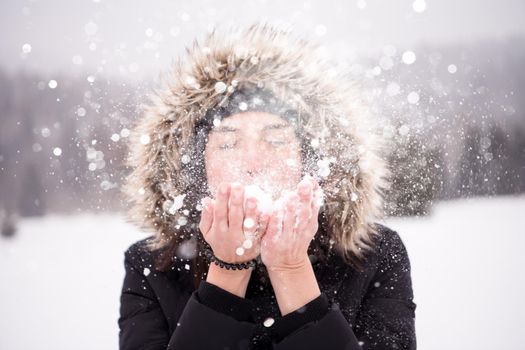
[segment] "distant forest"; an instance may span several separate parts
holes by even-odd
[[[383,135],[393,144],[387,157],[394,175],[392,188],[387,195],[387,210],[389,215],[428,215],[434,201],[471,196],[490,196],[525,192],[525,53],[525,41],[521,38],[510,38],[506,41],[484,42],[467,46],[432,47],[428,45],[417,47],[417,61],[409,66],[399,61],[399,53],[391,58],[365,57],[351,63],[352,73],[361,80],[374,112],[380,116]],[[138,84],[97,75],[74,78],[68,76],[50,77],[28,72],[8,73],[0,69],[0,215],[39,216],[48,213],[73,213],[87,211],[118,211],[125,207],[118,189],[128,171],[124,165],[126,154],[125,140],[134,119],[140,116],[140,106],[155,85],[154,81]],[[59,82],[54,89],[50,79]]]

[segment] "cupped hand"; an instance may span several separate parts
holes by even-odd
[[[257,209],[257,199],[252,197],[244,198],[244,187],[238,183],[220,183],[215,200],[206,196],[203,200],[203,208],[199,228],[205,240],[209,244],[217,258],[229,263],[240,263],[255,259],[260,253],[260,246],[261,236],[265,231],[270,217]]]
[[[321,202],[315,194],[319,187],[318,182],[312,177],[306,177],[297,186],[296,190],[289,195],[282,209],[273,210],[266,231],[261,240],[261,259],[269,271],[285,271],[299,269],[310,263],[308,255],[308,248],[318,229],[318,218]]]

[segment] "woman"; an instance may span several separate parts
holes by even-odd
[[[225,35],[210,34],[202,45],[195,43],[185,62],[178,65],[134,129],[130,163],[132,170],[123,189],[132,204],[130,211],[143,227],[152,230],[152,235],[130,246],[125,253],[125,277],[122,291],[119,324],[120,349],[416,349],[415,313],[408,255],[398,234],[381,223],[384,191],[388,188],[388,169],[381,157],[382,142],[369,126],[371,119],[359,105],[353,86],[347,84],[319,57],[317,48],[287,33],[265,25],[255,25],[246,30]],[[275,201],[282,192],[286,194],[280,206],[263,198],[262,191]]]

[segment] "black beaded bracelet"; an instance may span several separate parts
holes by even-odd
[[[251,267],[255,267],[257,263],[257,259],[252,259],[251,261],[239,263],[228,263],[217,258],[210,249],[205,249],[205,254],[208,259],[209,260],[222,268],[226,268],[228,270],[235,270],[248,269]]]

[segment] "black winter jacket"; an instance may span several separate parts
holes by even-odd
[[[195,291],[192,282],[193,274],[185,263],[166,273],[153,270],[153,255],[143,247],[146,238],[131,245],[125,253],[125,275],[120,302],[119,333],[119,342],[121,350],[158,349],[192,350],[197,349],[271,349],[280,350],[339,349],[343,350],[366,349],[416,349],[415,324],[415,312],[408,254],[399,235],[388,227],[378,224],[381,231],[379,249],[368,257],[365,271],[359,272],[348,265],[336,254],[331,255],[326,263],[314,262],[313,266],[321,292],[320,296],[299,309],[282,317],[271,286],[265,286],[252,274],[246,293],[246,298],[241,298],[203,280]]]

